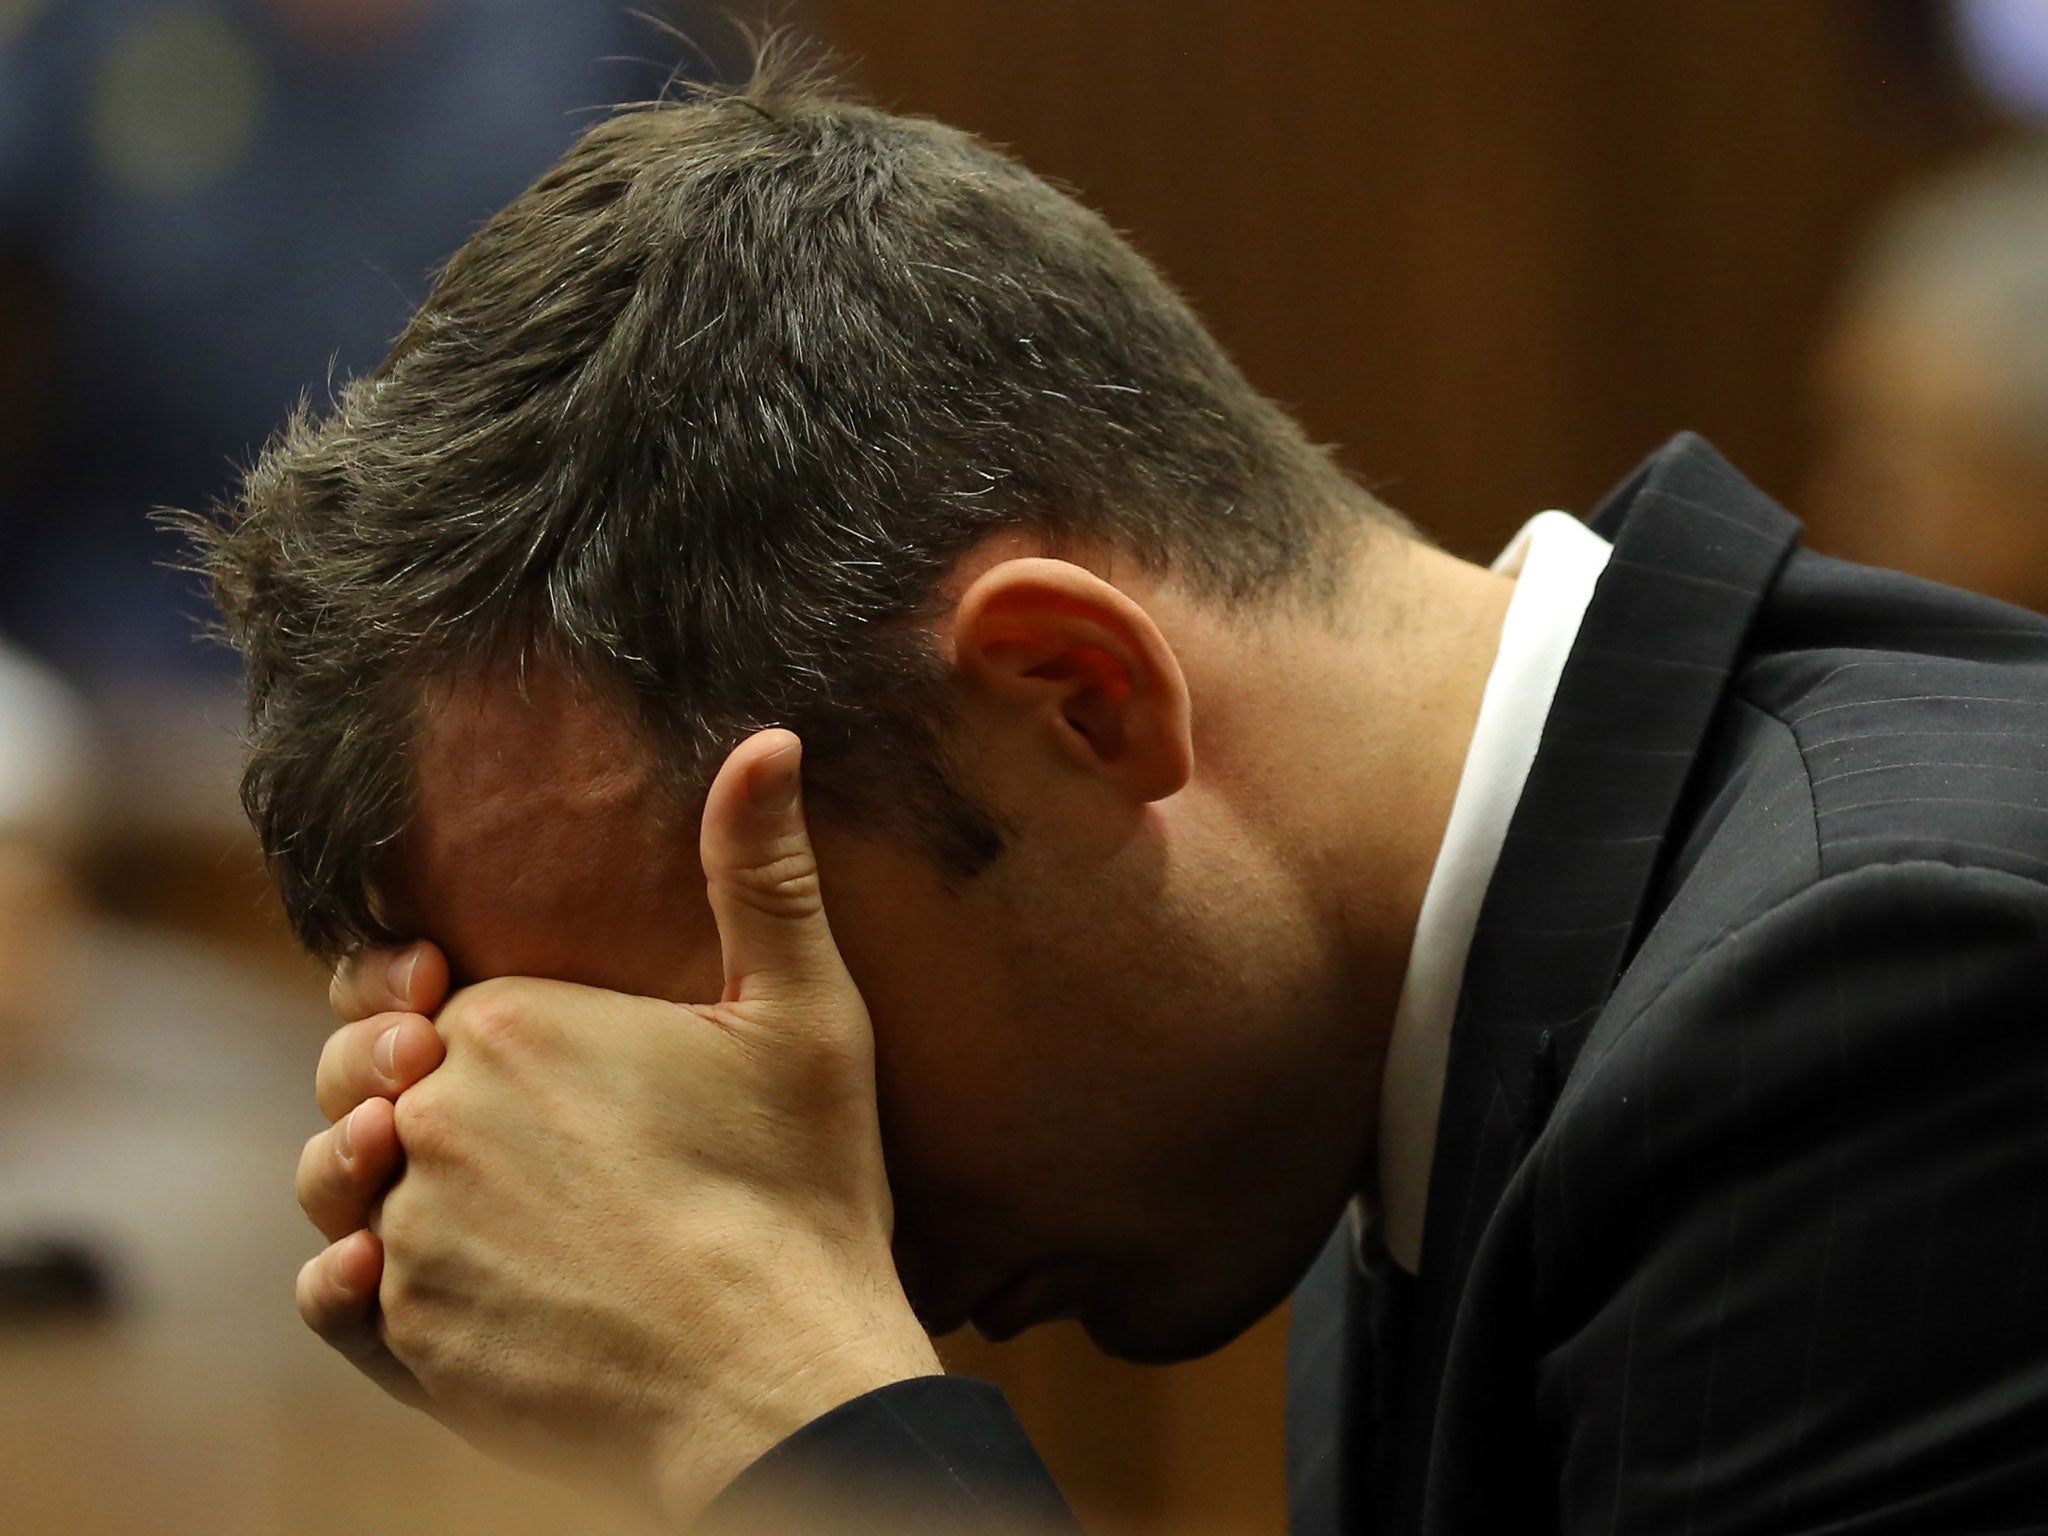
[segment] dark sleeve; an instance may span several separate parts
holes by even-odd
[[[823,1536],[891,1532],[1001,1533],[1006,1536],[1077,1532],[1079,1525],[998,1388],[963,1377],[931,1376],[893,1384],[843,1404],[770,1450],[723,1492],[706,1517],[712,1531],[801,1530]]]
[[[1539,1408],[1562,1466],[1557,1519],[1564,1532],[1707,1536],[2048,1530],[2048,896],[2029,879],[1946,864],[1912,862],[1833,876],[1718,943],[1597,1054],[1591,1042],[1540,1146],[1535,1195]]]

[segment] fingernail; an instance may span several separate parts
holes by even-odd
[[[793,744],[774,753],[757,766],[751,780],[752,797],[756,807],[763,812],[779,815],[788,811],[796,804],[801,784],[801,745]]]
[[[421,956],[418,946],[414,946],[402,952],[391,960],[388,971],[388,979],[394,997],[409,1007],[411,996],[411,983]]]
[[[378,1072],[388,1081],[396,1082],[395,1055],[399,1035],[402,1026],[394,1025],[382,1033],[373,1045],[373,1064]]]
[[[352,1162],[355,1154],[353,1131],[353,1122],[363,1106],[359,1106],[340,1121],[337,1128],[337,1150],[342,1162]]]

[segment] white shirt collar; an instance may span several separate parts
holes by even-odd
[[[1377,1217],[1385,1245],[1396,1263],[1412,1274],[1419,1270],[1425,1210],[1455,1009],[1481,906],[1538,747],[1565,664],[1612,546],[1566,512],[1545,511],[1524,525],[1492,568],[1517,578],[1441,847],[1423,898],[1384,1065],[1378,1139]]]

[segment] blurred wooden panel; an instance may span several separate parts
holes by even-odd
[[[1093,1536],[1275,1536],[1286,1525],[1283,1460],[1284,1354],[1287,1314],[1283,1308],[1226,1349],[1202,1360],[1168,1368],[1131,1366],[1105,1358],[1073,1324],[1055,1324],[998,1347],[964,1332],[941,1345],[948,1368],[999,1382]]]
[[[1959,124],[1931,120],[1925,93],[1882,67],[1853,0],[1529,0],[1513,6],[1444,5],[1433,0],[951,0],[809,0],[809,15],[886,106],[938,116],[1002,143],[1101,210],[1176,278],[1262,389],[1288,404],[1364,478],[1463,555],[1488,557],[1528,514],[1546,504],[1585,509],[1643,454],[1680,426],[1703,429],[1767,488],[1786,495],[1804,471],[1807,362],[1845,246],[1884,196],[1955,148]],[[1214,1360],[1161,1372],[1103,1363],[1073,1331],[1047,1330],[999,1350],[965,1342],[953,1358],[1006,1384],[1076,1502],[1107,1529],[1281,1530],[1281,1322],[1277,1318]]]
[[[1847,238],[1876,200],[1949,147],[1910,83],[1886,78],[1849,5],[1777,0],[1537,0],[1511,7],[1315,0],[959,0],[941,7],[896,0],[813,0],[809,12],[886,105],[938,115],[1003,143],[1101,209],[1182,284],[1262,388],[1291,405],[1363,475],[1463,553],[1488,553],[1538,504],[1586,505],[1672,429],[1703,428],[1769,487],[1792,486],[1801,465],[1805,359]]]
[[[622,1503],[600,1501],[490,1461],[427,1420],[383,1398],[308,1338],[301,1363],[280,1361],[257,1368],[237,1349],[205,1347],[145,1324],[0,1331],[0,1530],[11,1536],[494,1536],[656,1536],[655,1523]]]

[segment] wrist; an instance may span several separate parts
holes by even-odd
[[[779,1378],[735,1384],[743,1394],[714,1423],[702,1412],[664,1426],[654,1439],[654,1491],[661,1514],[680,1529],[690,1525],[712,1499],[762,1457],[818,1419],[870,1393],[901,1382],[944,1374],[944,1368],[930,1341],[912,1317],[905,1332],[892,1328],[879,1335],[871,1328],[794,1357]]]
[[[755,1461],[712,1502],[698,1528],[706,1536],[901,1536],[906,1532],[1073,1531],[1073,1516],[998,1388],[967,1377],[933,1376],[907,1380],[874,1390],[819,1417]]]

